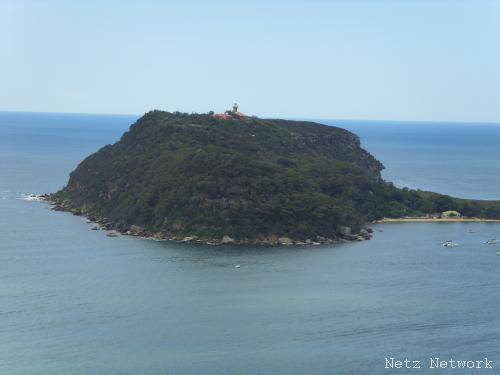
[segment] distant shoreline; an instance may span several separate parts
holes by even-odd
[[[500,223],[500,219],[492,219],[470,218],[439,218],[417,217],[406,217],[402,218],[384,218],[380,220],[375,221],[375,223],[387,223],[408,222],[482,222]]]

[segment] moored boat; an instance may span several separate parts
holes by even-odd
[[[489,239],[484,243],[489,244],[499,244],[500,242],[500,240],[498,239]]]

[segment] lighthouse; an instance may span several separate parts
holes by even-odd
[[[219,113],[211,115],[216,118],[227,120],[236,119],[241,119],[249,117],[245,114],[238,111],[238,104],[234,101],[230,110],[227,110],[223,113]]]

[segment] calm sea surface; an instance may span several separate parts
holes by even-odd
[[[427,364],[429,356],[460,359],[493,359],[498,373],[500,366],[500,256],[495,255],[498,246],[482,244],[483,240],[500,236],[499,224],[428,223],[376,225],[372,241],[335,246],[297,248],[211,247],[172,244],[128,237],[108,238],[100,231],[90,231],[84,219],[49,209],[46,203],[25,200],[23,194],[50,192],[59,189],[82,158],[106,144],[116,142],[136,116],[116,116],[0,113],[0,374],[13,375],[40,374],[54,375],[81,374],[376,374],[403,373],[403,370],[384,370],[385,357],[421,360],[423,368],[413,373],[428,373]],[[364,146],[386,165],[385,178],[399,184],[465,197],[500,199],[500,125],[335,121],[327,120],[358,133]],[[450,238],[460,243],[460,247],[445,250],[439,243]],[[438,373],[471,374],[470,370],[443,370]],[[476,234],[466,233],[472,227]]]

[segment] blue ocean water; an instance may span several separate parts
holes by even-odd
[[[449,123],[443,122],[394,122],[339,120],[319,120],[324,123],[336,125],[347,129],[359,135],[363,146],[379,159],[387,168],[382,172],[385,179],[393,182],[398,186],[433,191],[464,198],[500,200],[500,124]]]
[[[116,116],[0,113],[0,374],[18,375],[33,374],[368,374],[406,373],[402,370],[385,370],[385,357],[422,360],[422,369],[413,372],[426,374],[429,356],[471,360],[487,357],[500,369],[500,272],[496,247],[481,243],[487,238],[500,237],[499,224],[429,223],[374,225],[375,237],[370,241],[342,245],[300,248],[214,247],[175,244],[128,237],[108,238],[100,231],[91,231],[84,219],[65,213],[51,211],[45,202],[25,200],[23,194],[51,192],[61,187],[81,159],[101,146],[116,141],[136,116]],[[363,145],[386,165],[385,177],[403,185],[473,198],[500,199],[497,188],[500,184],[498,140],[500,136],[500,125],[354,122],[324,121],[345,127],[359,134]],[[445,250],[439,243],[451,238],[461,246]],[[452,374],[470,374],[469,370],[452,370]],[[472,227],[476,233],[466,233]]]

